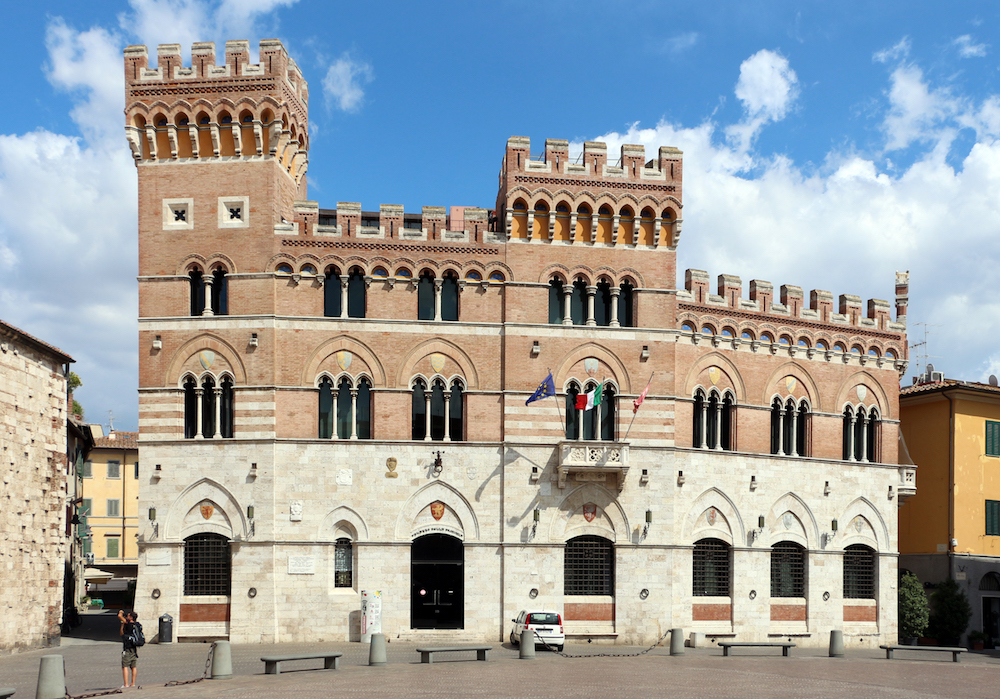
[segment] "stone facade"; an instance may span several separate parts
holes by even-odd
[[[67,386],[68,364],[73,361],[67,354],[0,320],[0,449],[2,453],[3,499],[0,509],[0,583],[4,590],[3,612],[0,616],[0,653],[58,645],[63,599],[64,568],[67,562],[66,483],[67,415]]]
[[[687,270],[683,289],[676,288],[676,251],[682,232],[683,153],[665,146],[649,161],[642,146],[626,146],[612,165],[604,143],[587,143],[577,162],[566,141],[546,140],[544,156],[533,157],[527,138],[508,139],[495,209],[426,207],[417,215],[391,204],[369,212],[348,201],[326,210],[306,199],[307,85],[279,42],[264,41],[259,65],[250,65],[245,42],[228,42],[225,66],[214,66],[214,46],[196,44],[192,68],[183,67],[175,45],[160,46],[155,70],[144,47],[126,48],[126,128],[139,178],[140,460],[144,465],[139,512],[157,509],[156,521],[141,519],[137,609],[149,619],[168,611],[178,620],[177,636],[256,642],[360,638],[360,590],[382,590],[384,631],[395,637],[503,639],[519,609],[560,609],[571,637],[631,643],[653,642],[672,626],[746,640],[793,635],[806,645],[824,645],[830,628],[841,628],[852,642],[870,644],[895,638],[896,503],[913,490],[897,463],[898,376],[906,367],[906,275],[897,275],[895,321],[886,301],[871,300],[865,314],[857,297],[813,290],[807,307],[802,289],[754,280],[744,300],[740,278],[723,274],[713,295],[704,271]],[[232,572],[228,586],[202,585],[199,547],[225,541]],[[778,585],[772,599],[772,545],[783,542],[799,552],[792,597]],[[871,553],[868,585],[845,596],[843,554],[852,545]],[[606,401],[596,417],[566,397],[604,382]],[[721,549],[725,571],[699,562],[707,542]],[[556,398],[525,402],[551,371]]]

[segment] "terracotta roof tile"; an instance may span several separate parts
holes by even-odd
[[[75,363],[75,360],[69,355],[52,345],[43,341],[20,329],[1,320],[0,321],[0,330],[4,330],[10,333],[21,336],[24,340],[40,349],[56,354],[64,360],[64,363]]]
[[[95,440],[95,449],[121,449],[138,450],[138,432],[116,431],[115,432]]]
[[[978,382],[964,381],[947,378],[941,381],[925,383],[901,388],[900,392],[900,396],[917,395],[937,391],[941,391],[954,388],[960,388],[995,393],[1000,395],[1000,387]]]

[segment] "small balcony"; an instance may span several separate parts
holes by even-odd
[[[629,467],[629,444],[621,442],[580,441],[564,441],[559,444],[558,483],[559,488],[565,488],[568,479],[579,482],[594,482],[616,487],[618,491],[622,490]]]
[[[900,506],[908,499],[916,494],[916,466],[912,465],[899,465],[898,470],[899,478],[896,490],[898,495],[897,502]]]

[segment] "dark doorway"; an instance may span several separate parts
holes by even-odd
[[[982,597],[982,609],[983,631],[992,638],[1000,638],[1000,598],[996,597]]]
[[[464,629],[464,550],[462,540],[443,534],[430,534],[414,539],[411,548],[411,627],[417,629]]]

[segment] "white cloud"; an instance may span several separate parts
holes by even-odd
[[[663,43],[663,48],[668,52],[672,54],[679,54],[695,46],[701,38],[698,32],[691,31],[675,35],[666,39]]]
[[[347,52],[331,65],[323,79],[322,83],[328,105],[333,104],[342,111],[355,112],[360,108],[364,98],[363,85],[371,82],[374,78],[373,69],[369,64],[353,60]]]
[[[904,37],[898,43],[891,47],[877,52],[873,56],[873,60],[880,63],[885,63],[908,57],[911,49],[911,43],[908,37]]]
[[[981,57],[985,57],[987,52],[987,45],[974,43],[971,35],[966,34],[955,39],[953,43],[958,47],[959,54],[962,58]]]
[[[948,137],[951,131],[942,131],[942,124],[961,109],[960,103],[945,90],[932,90],[925,80],[921,69],[913,65],[901,65],[891,72],[888,96],[890,108],[883,125],[887,137],[886,150],[890,151],[906,147],[915,142],[940,142],[943,137]]]
[[[798,95],[798,78],[785,56],[764,48],[745,60],[740,67],[740,76],[735,88],[735,94],[744,107],[745,116],[742,122],[726,127],[727,136],[741,152],[746,152],[762,128],[769,123],[782,120]]]

